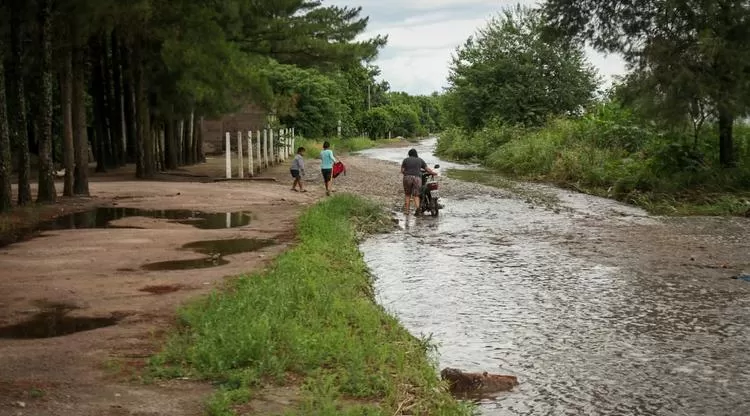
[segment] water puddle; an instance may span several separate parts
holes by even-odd
[[[113,221],[131,217],[140,217],[156,219],[163,219],[182,224],[186,224],[201,229],[216,229],[233,228],[248,225],[251,221],[251,214],[244,212],[220,213],[210,213],[188,210],[150,210],[134,208],[110,207],[100,207],[87,211],[74,213],[62,216],[50,221],[41,223],[37,229],[41,231],[72,229],[113,228],[137,228],[135,227],[125,227],[109,224]]]
[[[142,269],[152,271],[188,270],[209,268],[223,266],[230,262],[223,257],[230,255],[253,252],[276,244],[275,240],[243,238],[238,239],[208,240],[189,243],[182,246],[182,249],[187,249],[198,253],[207,255],[207,257],[197,259],[177,260],[165,261],[146,264],[142,266]]]
[[[149,285],[138,290],[144,292],[145,292],[157,295],[172,293],[176,292],[182,289],[182,285]]]
[[[72,316],[68,315],[72,308],[64,307],[57,307],[44,310],[36,314],[28,320],[12,325],[0,327],[0,338],[11,339],[37,339],[57,337],[90,330],[116,325],[122,317],[92,317]]]
[[[252,217],[250,213],[244,212],[211,213],[188,210],[150,210],[135,208],[113,207],[100,207],[91,210],[69,214],[37,224],[34,228],[22,228],[0,236],[0,248],[14,243],[44,236],[43,232],[48,231],[83,229],[140,229],[144,227],[113,225],[113,221],[131,217],[137,217],[167,220],[171,222],[188,225],[201,229],[209,230],[241,227],[250,224]]]
[[[245,238],[238,239],[230,239],[210,240],[194,242],[183,245],[182,249],[189,249],[198,253],[210,255],[218,254],[223,256],[251,252],[276,244],[275,240]]]

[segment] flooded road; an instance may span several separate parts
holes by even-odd
[[[712,277],[721,273],[721,266],[712,267],[713,255],[702,254],[703,245],[720,244],[724,241],[716,226],[735,234],[750,231],[747,220],[726,219],[710,220],[704,232],[719,235],[714,241],[682,231],[678,224],[695,229],[689,221],[680,220],[664,225],[665,220],[652,218],[637,209],[607,200],[546,188],[558,202],[558,209],[541,209],[522,197],[483,194],[459,195],[445,186],[444,208],[439,218],[401,218],[401,231],[369,239],[361,245],[365,258],[375,275],[378,300],[416,335],[430,335],[439,344],[440,364],[470,371],[486,371],[518,376],[520,385],[513,391],[479,403],[483,415],[750,415],[750,283]],[[362,153],[369,157],[400,162],[407,149],[377,149]],[[429,154],[434,141],[422,144],[420,155],[430,164],[452,167]],[[672,251],[664,244],[677,238],[695,256],[682,260],[683,251]],[[729,236],[740,252],[745,249],[750,262],[750,249],[745,239]]]

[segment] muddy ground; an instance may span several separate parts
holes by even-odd
[[[115,319],[117,324],[63,336],[38,339],[0,338],[0,415],[201,415],[212,386],[186,379],[145,385],[137,377],[147,358],[157,350],[175,319],[175,310],[181,304],[221,286],[227,276],[259,270],[294,241],[294,224],[298,213],[324,195],[316,163],[310,160],[306,180],[309,193],[291,192],[287,166],[280,166],[262,174],[279,181],[210,182],[208,176],[221,176],[224,159],[216,158],[206,163],[154,181],[132,181],[132,171],[126,170],[92,178],[90,199],[62,203],[64,209],[77,210],[93,206],[111,206],[150,209],[186,209],[218,213],[248,211],[253,217],[248,225],[234,228],[209,230],[155,218],[132,217],[114,221],[112,225],[143,227],[47,231],[43,236],[0,248],[0,328],[21,323],[42,311],[56,308],[69,310],[68,317]],[[598,215],[595,208],[578,235],[571,235],[569,244],[579,251],[608,258],[658,274],[694,272],[713,278],[724,278],[750,267],[749,225],[747,220],[710,219],[619,221],[615,218],[641,215],[625,210]],[[334,182],[336,191],[369,195],[390,208],[400,204],[400,176],[396,164],[345,155],[348,173]],[[196,270],[148,271],[141,268],[146,263],[203,257],[180,246],[189,242],[235,238],[273,239],[275,244],[257,251],[227,256],[227,265]],[[451,180],[443,178],[443,194],[458,199],[475,193],[504,198],[523,198],[535,205],[534,195],[543,195],[537,200],[548,201],[543,189],[522,193]],[[296,397],[297,389],[267,390],[266,399],[245,408],[250,415],[277,412]]]

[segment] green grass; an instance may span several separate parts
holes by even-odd
[[[303,378],[304,400],[289,415],[392,415],[400,405],[411,405],[412,414],[453,415],[470,414],[470,409],[447,394],[437,377],[432,359],[433,346],[427,341],[414,338],[397,321],[374,302],[371,278],[357,245],[357,235],[391,228],[392,224],[380,207],[362,199],[343,193],[316,205],[303,214],[298,223],[299,242],[297,246],[279,257],[265,272],[238,277],[228,290],[216,292],[178,311],[182,329],[170,339],[164,351],[152,360],[152,367],[158,376],[190,376],[217,381],[221,388],[208,405],[211,415],[229,415],[233,406],[251,400],[254,389],[264,382],[283,383],[291,373]]]

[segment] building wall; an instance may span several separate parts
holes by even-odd
[[[223,154],[225,146],[225,133],[230,132],[232,136],[232,149],[236,148],[236,139],[238,130],[242,132],[243,137],[246,137],[247,131],[254,131],[261,130],[267,125],[267,111],[259,106],[252,104],[248,104],[239,111],[235,113],[226,115],[219,119],[213,120],[204,119],[202,128],[203,146],[204,154],[208,155]]]

